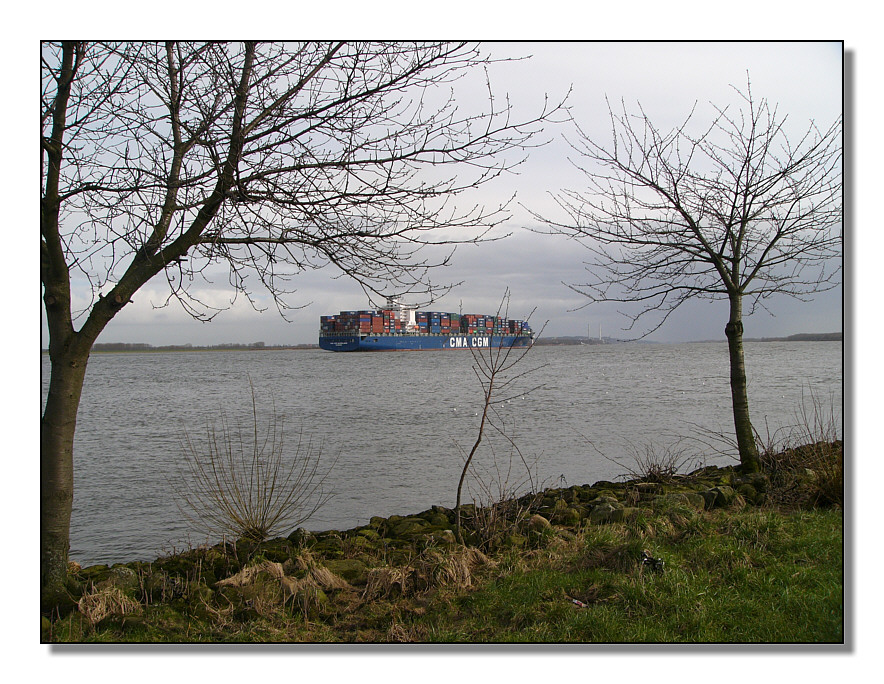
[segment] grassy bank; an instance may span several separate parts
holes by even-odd
[[[260,544],[243,540],[140,563],[71,569],[71,602],[43,618],[44,642],[346,642],[760,643],[838,643],[843,641],[843,515],[830,482],[803,466],[771,475],[746,477],[731,468],[707,468],[688,475],[548,490],[534,499],[524,516],[501,527],[498,535],[473,525],[461,546],[452,534],[453,511],[437,507],[413,516],[377,518],[359,529],[312,534],[302,531]],[[468,508],[466,520],[489,520]]]

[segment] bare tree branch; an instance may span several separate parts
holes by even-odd
[[[627,314],[631,328],[640,320],[653,320],[645,336],[658,329],[676,309],[690,299],[728,299],[731,312],[725,331],[729,344],[735,423],[743,466],[754,469],[759,463],[749,416],[742,343],[744,297],[749,302],[749,314],[774,294],[800,299],[838,284],[842,251],[842,175],[841,118],[822,131],[812,122],[796,139],[786,126],[786,119],[765,101],[754,98],[748,82],[738,111],[713,105],[712,123],[694,130],[695,107],[684,121],[669,132],[661,132],[640,107],[635,115],[622,103],[619,114],[609,105],[612,136],[610,146],[599,144],[578,127],[578,138],[570,143],[577,156],[572,161],[588,182],[587,191],[563,190],[555,199],[569,220],[557,221],[534,215],[547,225],[546,231],[575,239],[591,253],[588,282],[568,285],[591,302],[619,302],[639,305]]]
[[[183,42],[93,43],[66,41],[42,43],[40,108],[41,214],[40,272],[49,334],[50,384],[41,424],[41,587],[63,594],[73,495],[73,436],[89,353],[96,338],[147,282],[162,273],[170,289],[166,303],[177,300],[190,315],[206,321],[219,312],[194,295],[196,282],[214,277],[218,266],[225,267],[232,292],[260,308],[256,287],[266,289],[281,314],[291,307],[292,280],[301,272],[330,266],[371,292],[424,293],[431,298],[445,289],[429,279],[434,267],[446,265],[455,245],[479,241],[508,216],[506,206],[470,206],[461,196],[521,164],[536,135],[565,108],[543,101],[536,114],[517,120],[508,102],[495,97],[489,83],[487,101],[474,110],[455,100],[454,81],[491,63],[473,44],[438,42],[410,43],[336,42],[272,43]],[[87,301],[80,306],[70,284],[76,279],[88,283]]]

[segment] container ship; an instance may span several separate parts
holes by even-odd
[[[390,298],[385,309],[376,310],[342,311],[337,315],[320,316],[319,347],[331,351],[385,351],[448,350],[499,347],[524,347],[533,344],[534,334],[527,321],[513,320],[495,315],[421,311]]]

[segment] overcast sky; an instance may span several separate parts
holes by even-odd
[[[606,99],[638,103],[662,129],[679,122],[698,103],[697,120],[708,120],[710,101],[719,104],[736,103],[732,86],[745,87],[748,72],[755,97],[769,99],[803,133],[811,119],[827,128],[842,111],[842,51],[840,43],[754,43],[519,42],[485,44],[493,57],[531,57],[527,60],[495,64],[489,72],[496,95],[509,94],[517,116],[531,116],[541,106],[544,95],[555,101],[572,88],[569,104],[574,118],[585,132],[603,142],[610,138]],[[516,175],[505,175],[464,201],[494,204],[517,192],[511,216],[500,229],[513,235],[503,241],[458,248],[450,267],[438,272],[433,280],[464,283],[432,306],[434,310],[494,312],[506,287],[511,290],[510,317],[521,318],[533,310],[535,328],[547,321],[546,336],[597,334],[616,337],[634,337],[638,331],[625,332],[628,322],[613,304],[584,306],[587,301],[564,284],[585,282],[584,260],[590,256],[572,242],[531,232],[538,225],[526,209],[554,217],[557,209],[550,195],[559,191],[586,187],[580,173],[570,164],[568,138],[574,135],[573,125],[547,126],[541,138],[549,143],[531,151]],[[161,279],[156,279],[141,290],[100,336],[99,342],[145,342],[151,344],[217,344],[226,342],[280,344],[316,342],[319,315],[369,307],[360,287],[328,269],[299,276],[294,304],[306,305],[283,320],[265,297],[269,310],[257,314],[242,299],[207,324],[194,321],[176,305],[155,309],[165,298]],[[783,336],[801,332],[829,332],[842,330],[842,289],[838,287],[806,303],[787,298],[771,299],[768,309],[745,319],[746,337]],[[723,302],[688,304],[648,339],[673,342],[723,338],[728,306]],[[200,291],[202,300],[226,305],[231,297],[223,268],[213,283]],[[466,105],[480,92],[465,81],[458,92]],[[48,341],[44,322],[42,340],[44,348]]]

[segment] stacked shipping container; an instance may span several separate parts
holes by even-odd
[[[416,311],[417,334],[434,335],[528,335],[532,330],[526,321],[512,320],[497,316],[477,314],[459,314],[444,312]],[[320,316],[320,334],[324,336],[338,334],[399,334],[407,332],[412,335],[415,331],[406,331],[395,310],[342,311],[337,315]]]
[[[392,310],[384,310],[380,311],[343,311],[338,315],[320,316],[320,330],[322,334],[345,333],[351,334],[356,333],[393,334],[401,331],[401,322]]]

